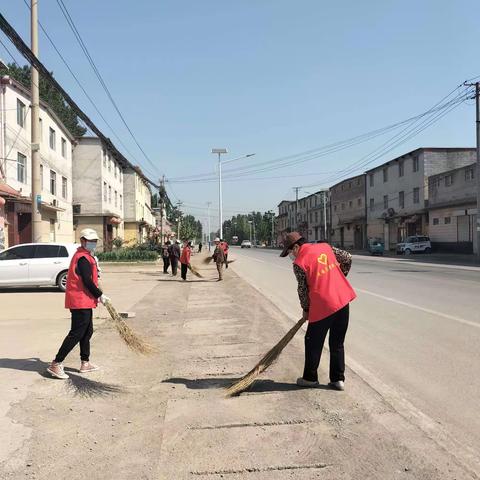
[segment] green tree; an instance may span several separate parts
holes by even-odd
[[[62,94],[57,91],[51,84],[42,77],[40,77],[39,88],[40,99],[47,103],[74,137],[82,137],[88,130],[80,125],[78,117],[72,108],[66,102]],[[8,75],[20,83],[30,90],[31,84],[31,71],[29,66],[20,67],[14,64],[9,64],[7,69],[0,69],[0,75]]]

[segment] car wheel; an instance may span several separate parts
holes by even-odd
[[[65,271],[65,272],[60,273],[57,279],[57,285],[60,290],[64,292],[66,291],[67,277],[67,273],[69,273]]]
[[[425,253],[430,254],[431,253],[431,249],[432,248],[428,247],[425,249]]]
[[[404,253],[405,255],[409,255],[413,252],[411,250],[407,248],[408,249],[405,249]]]

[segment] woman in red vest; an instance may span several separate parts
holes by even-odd
[[[87,373],[100,369],[89,361],[90,351],[90,339],[93,333],[93,308],[97,307],[99,301],[104,304],[108,299],[98,287],[98,267],[93,254],[99,239],[95,230],[86,228],[80,234],[80,240],[81,244],[71,261],[67,277],[67,281],[65,301],[65,307],[71,311],[71,330],[65,338],[55,358],[51,363],[47,370],[53,377],[61,379],[69,379],[68,375],[64,372],[63,361],[75,346],[79,343],[81,360],[80,373]]]
[[[289,255],[294,264],[294,271],[298,284],[298,292],[305,319],[309,319],[305,340],[305,364],[303,376],[297,380],[297,385],[305,387],[319,387],[317,372],[326,336],[329,331],[330,369],[330,381],[329,386],[337,390],[344,390],[345,373],[344,342],[349,320],[349,303],[357,297],[346,277],[351,267],[351,255],[345,251],[333,248],[327,242],[322,243],[310,244],[297,232],[292,232],[286,236],[281,257]]]
[[[185,282],[187,278],[187,273],[190,262],[192,250],[190,244],[187,240],[184,240],[183,248],[181,254],[180,258],[181,268],[181,277]]]

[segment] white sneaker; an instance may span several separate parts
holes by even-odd
[[[64,380],[69,378],[69,377],[64,371],[64,369],[63,364],[59,363],[52,362],[48,368],[47,367],[47,372],[55,378],[62,379]]]
[[[345,387],[344,385],[344,381],[337,381],[335,382],[330,382],[329,385],[330,388],[340,391],[344,391]]]
[[[319,382],[317,381],[310,381],[306,380],[301,377],[299,377],[296,382],[297,385],[301,387],[313,388],[317,388],[319,386]]]

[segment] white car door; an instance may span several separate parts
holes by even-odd
[[[29,273],[29,262],[30,262],[34,252],[34,245],[20,245],[8,249],[0,253],[0,286],[6,287],[15,286],[22,286],[30,284]]]
[[[30,262],[30,284],[35,285],[55,285],[57,276],[63,268],[62,266],[65,260],[60,257],[59,252],[63,247],[57,244],[37,244],[36,247],[34,257]]]

